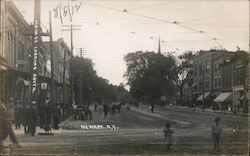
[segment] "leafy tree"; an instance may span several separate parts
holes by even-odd
[[[176,85],[178,89],[179,95],[178,103],[181,104],[182,104],[183,100],[183,88],[186,82],[190,87],[192,85],[193,81],[193,62],[192,60],[195,55],[196,54],[191,51],[188,51],[178,56],[178,65],[173,68],[172,73],[173,73],[172,75],[173,77],[172,78]]]
[[[75,98],[78,104],[81,105],[91,101],[99,101],[107,99],[112,101],[117,100],[124,100],[125,98],[130,99],[131,97],[129,93],[124,88],[124,86],[116,86],[109,83],[109,81],[97,75],[95,70],[94,69],[94,64],[91,59],[76,56],[76,57],[73,58],[72,63],[72,72],[74,79],[74,86]]]
[[[174,76],[170,76],[172,71],[171,71],[175,66],[175,59],[170,55],[165,56],[161,54],[157,54],[153,52],[146,52],[139,51],[127,54],[124,58],[127,65],[127,70],[124,75],[127,79],[131,94],[138,100],[143,100],[147,102],[154,102],[159,101],[161,96],[174,96],[174,85],[171,78]]]

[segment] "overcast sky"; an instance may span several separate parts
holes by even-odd
[[[55,40],[61,37],[70,45],[70,32],[60,31],[63,29],[62,24],[67,24],[82,25],[80,30],[74,31],[74,54],[79,54],[76,49],[79,48],[86,48],[86,52],[85,56],[93,59],[98,75],[108,79],[112,84],[117,84],[127,81],[122,77],[127,67],[122,57],[129,52],[133,52],[139,50],[157,51],[158,47],[158,38],[161,37],[161,47],[163,52],[175,51],[180,54],[188,50],[208,50],[211,48],[222,47],[235,52],[237,46],[244,50],[248,51],[249,37],[249,2],[246,0],[208,0],[180,0],[176,1],[158,0],[85,0],[41,0],[41,22],[44,29],[49,28],[48,21],[49,10],[52,10],[53,38]],[[33,22],[34,6],[33,0],[13,0],[29,23]],[[71,19],[68,13],[64,18],[63,11],[65,5],[66,11],[70,5]],[[54,10],[61,4],[62,23],[61,21],[59,7],[57,11]]]

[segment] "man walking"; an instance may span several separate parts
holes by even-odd
[[[103,107],[104,115],[104,119],[107,119],[108,110],[109,108],[108,104],[104,103]]]
[[[214,145],[214,150],[218,152],[219,152],[220,138],[221,138],[222,128],[220,124],[221,119],[219,118],[215,118],[215,122],[212,126],[212,134]]]
[[[30,118],[29,121],[29,129],[32,137],[33,136],[34,136],[36,132],[37,117],[37,115],[36,108],[34,104],[33,104],[28,108],[28,112],[30,113],[28,113]]]
[[[8,113],[6,108],[1,102],[0,104],[0,155],[4,154],[3,147],[3,141],[7,139],[8,135],[9,136],[11,141],[19,147],[18,142],[14,133],[11,127],[11,124],[8,119]]]
[[[21,121],[21,108],[22,110],[21,105],[19,102],[19,101],[18,99],[14,107],[14,115],[15,129],[20,129]]]
[[[152,113],[154,112],[154,103],[153,105],[152,103],[150,108]]]

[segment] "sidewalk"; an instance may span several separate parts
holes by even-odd
[[[7,138],[3,143],[4,147],[4,154],[2,155],[9,155],[13,152],[11,152],[13,147],[17,145],[14,145],[11,141],[9,137],[8,136],[8,140]],[[14,132],[14,133],[18,138],[18,136],[22,136],[25,137],[25,136],[29,137],[27,136],[31,137],[31,135],[29,134],[25,134],[24,132],[24,128],[22,125],[21,128],[16,130],[14,124],[12,124],[12,128]],[[37,133],[45,133],[44,129],[40,128],[41,127],[36,127],[36,133],[34,137],[36,137],[36,135],[40,135]],[[51,129],[51,133],[56,134],[62,133],[62,129],[54,130],[56,129]]]
[[[221,114],[233,115],[233,112],[225,111],[217,110],[213,110],[210,108],[205,108],[204,111],[202,111],[202,108],[196,107],[196,108],[194,107],[190,108],[186,106],[182,106],[174,105],[172,107],[168,106],[165,106],[165,108],[182,109],[184,109],[192,111],[206,112],[220,113]],[[242,116],[249,116],[249,114],[245,115],[244,113],[240,112],[239,111],[239,115]]]

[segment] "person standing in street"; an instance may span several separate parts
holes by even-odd
[[[104,119],[107,119],[108,109],[109,108],[108,104],[104,103],[103,107],[104,115]]]
[[[15,135],[11,127],[11,124],[8,119],[8,113],[6,108],[2,103],[0,100],[0,155],[4,154],[3,141],[7,139],[8,135],[9,136],[11,141],[19,147],[19,145]]]
[[[61,111],[59,103],[58,105],[54,107],[53,117],[54,127],[53,125],[54,129],[59,129],[58,125],[59,125],[61,117]]]
[[[222,128],[220,123],[221,119],[219,118],[215,118],[215,122],[212,126],[212,134],[214,145],[214,150],[218,152],[219,152],[220,139],[221,139]]]
[[[154,103],[153,105],[152,103],[150,108],[152,113],[154,112]]]
[[[19,101],[20,100],[17,100],[15,105],[14,108],[14,115],[15,129],[20,129],[21,121],[21,105]]]
[[[33,104],[28,108],[29,120],[29,129],[32,137],[33,136],[34,136],[36,132],[37,117],[37,113],[36,108],[34,104]]]
[[[49,98],[47,96],[45,103],[44,111],[45,115],[45,120],[46,124],[45,122],[45,127],[42,128],[49,129],[50,127],[50,125],[52,113],[50,102]]]
[[[173,138],[172,140],[172,135],[174,132],[174,131],[170,129],[170,123],[166,123],[165,125],[165,129],[163,131],[165,139],[165,141],[167,149],[170,149],[170,147],[172,144]]]

